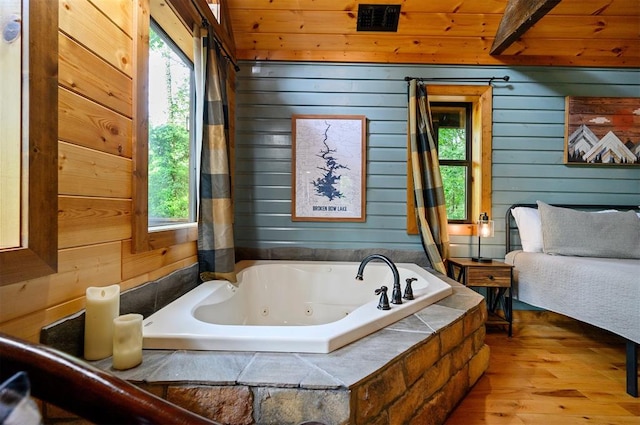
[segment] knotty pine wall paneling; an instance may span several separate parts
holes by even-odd
[[[83,309],[85,291],[88,286],[103,286],[118,283],[126,290],[193,264],[196,260],[195,242],[189,242],[171,246],[162,246],[162,239],[156,241],[155,249],[140,255],[131,255],[132,177],[132,146],[134,122],[132,116],[134,72],[133,43],[133,24],[137,14],[138,2],[131,0],[59,0],[59,143],[58,249],[59,271],[53,275],[0,287],[0,331],[34,341],[38,340],[41,327]]]

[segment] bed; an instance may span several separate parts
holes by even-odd
[[[626,363],[627,393],[638,398],[638,345],[640,341],[640,217],[638,206],[618,205],[550,205],[539,201],[535,204],[515,204],[508,209],[506,215],[506,254],[505,262],[514,266],[514,298],[531,305],[568,316],[620,335],[626,342]]]

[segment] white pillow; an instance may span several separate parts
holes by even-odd
[[[542,228],[540,216],[538,211],[536,208],[526,207],[516,207],[511,211],[518,227],[522,249],[524,252],[543,252]]]

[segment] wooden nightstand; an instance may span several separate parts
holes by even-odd
[[[486,324],[508,324],[508,336],[512,337],[512,298],[511,294],[512,278],[512,266],[508,264],[495,260],[485,263],[475,262],[468,258],[449,258],[447,261],[447,270],[448,276],[469,287],[482,287],[486,288],[486,296],[487,308],[489,316]],[[498,307],[502,306],[503,315],[498,314]]]

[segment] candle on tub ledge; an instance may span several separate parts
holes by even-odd
[[[86,292],[85,327],[84,340],[84,357],[88,360],[99,360],[111,356],[113,351],[113,319],[119,316],[120,302],[120,288],[118,284],[104,287],[87,287]]]
[[[125,314],[113,320],[114,327],[113,342],[113,368],[121,370],[132,368],[138,365],[142,362],[142,344],[143,340],[142,329],[142,324],[143,316],[140,314]]]

